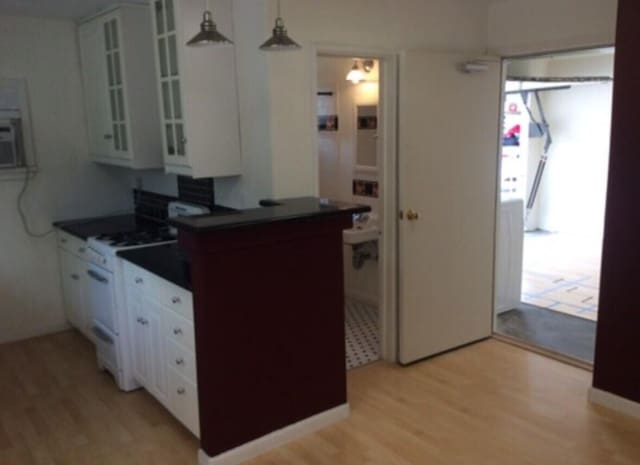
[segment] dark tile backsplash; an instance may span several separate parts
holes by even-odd
[[[164,222],[167,220],[168,214],[168,206],[169,202],[177,200],[177,198],[144,190],[134,189],[134,196],[135,212],[136,216],[155,221]]]
[[[178,195],[180,200],[186,202],[206,206],[213,210],[215,206],[214,180],[210,178],[195,179],[184,176],[178,176]]]

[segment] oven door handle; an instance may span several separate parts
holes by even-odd
[[[114,340],[103,330],[97,326],[93,326],[92,331],[97,338],[110,345],[114,345]]]
[[[101,283],[105,284],[109,282],[107,278],[104,277],[98,273],[91,269],[87,271],[87,274],[93,279]]]

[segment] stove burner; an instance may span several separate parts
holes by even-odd
[[[112,234],[103,234],[96,237],[98,241],[104,242],[108,245],[115,247],[127,247],[153,244],[155,243],[171,241],[176,239],[168,227],[162,227],[153,230],[131,231]]]

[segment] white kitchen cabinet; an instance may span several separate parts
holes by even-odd
[[[130,319],[130,325],[132,337],[132,360],[135,377],[147,390],[163,404],[167,406],[167,365],[165,351],[163,320],[164,309],[147,296],[139,294],[137,290],[131,288],[128,292],[128,304]]]
[[[124,262],[124,278],[127,289],[126,305],[130,323],[131,344],[131,357],[135,378],[195,435],[199,437],[199,421],[194,327],[192,294],[186,290],[177,286],[130,263]]]
[[[239,117],[234,50],[233,46],[187,47],[186,42],[199,31],[204,5],[201,0],[153,0],[151,4],[156,55],[156,67],[162,124],[165,170],[169,173],[191,176],[195,178],[232,176],[241,174],[241,163]],[[211,0],[211,7],[219,30],[228,37],[232,39],[232,0]]]
[[[90,329],[91,320],[86,299],[87,277],[87,261],[83,258],[87,248],[85,242],[59,230],[58,235],[58,248],[63,295],[65,314],[69,323],[92,341],[94,337]]]
[[[153,45],[151,23],[145,6],[123,5],[108,10],[81,23],[78,29],[88,124],[90,156],[96,162],[138,169],[159,168],[163,166],[159,108],[155,86],[155,66],[153,58]]]
[[[131,339],[130,344],[132,369],[134,378],[143,386],[147,385],[147,366],[146,357],[148,357],[146,343],[146,329],[142,323],[145,314],[142,307],[142,294],[132,288],[128,288],[126,298],[129,317],[129,324]]]

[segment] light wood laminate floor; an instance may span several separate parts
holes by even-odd
[[[640,422],[588,404],[587,397],[590,373],[499,342],[491,340],[406,368],[380,362],[349,371],[349,396],[353,414],[349,419],[248,462],[252,465],[526,465],[636,465],[640,463]],[[0,346],[0,464],[5,465],[81,465],[196,465],[197,441],[145,392],[120,393],[107,375],[97,372],[92,347],[73,331],[22,342]]]

